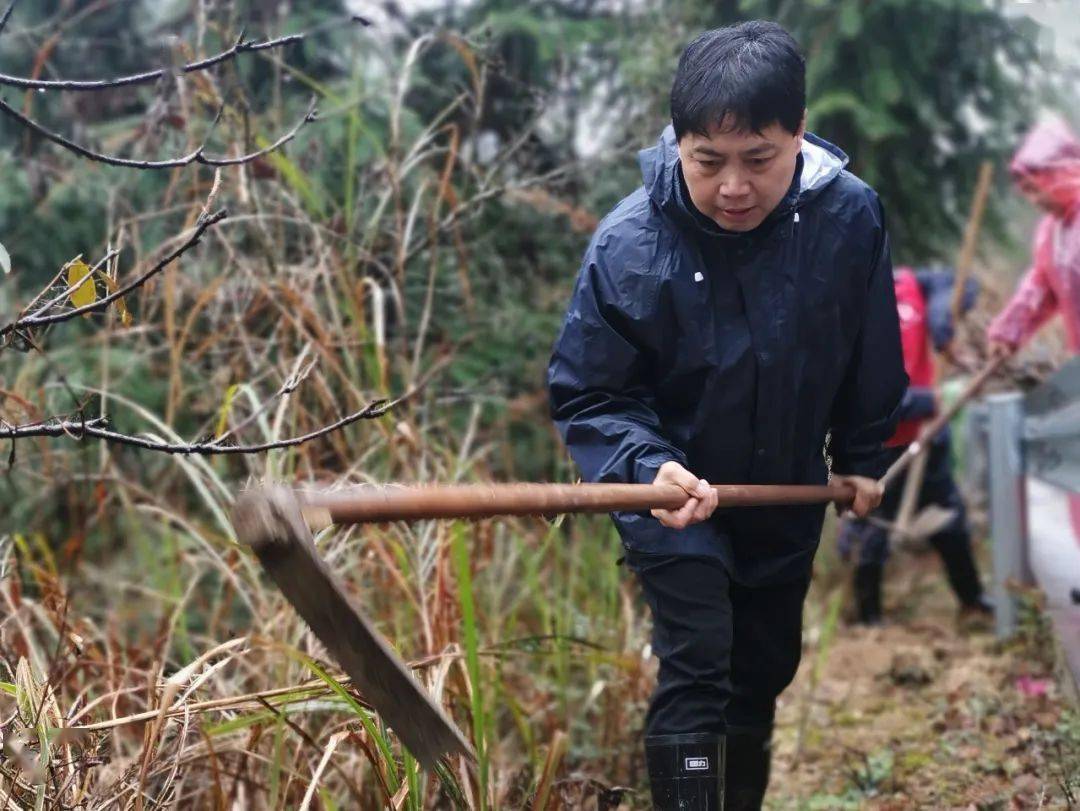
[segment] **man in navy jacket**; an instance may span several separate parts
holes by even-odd
[[[680,60],[671,92],[672,124],[640,158],[644,183],[603,219],[588,247],[547,375],[553,416],[585,480],[681,485],[689,495],[681,510],[615,514],[616,524],[653,615],[653,650],[660,660],[658,682],[646,720],[646,754],[655,808],[720,808],[726,791],[728,808],[759,808],[766,788],[775,699],[793,678],[800,657],[802,608],[824,516],[824,507],[716,510],[716,497],[706,482],[822,484],[832,475],[856,488],[855,514],[865,515],[880,502],[881,443],[893,433],[895,409],[907,384],[901,354],[888,243],[881,204],[873,190],[843,168],[848,159],[840,149],[805,131],[805,64],[794,40],[777,24],[757,21],[707,32],[688,45]]]

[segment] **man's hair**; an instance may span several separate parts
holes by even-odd
[[[798,131],[806,104],[805,79],[805,61],[795,41],[785,29],[774,22],[757,20],[720,28],[703,33],[688,45],[680,58],[671,91],[671,117],[677,140],[690,131],[707,137],[710,127],[719,126],[747,132],[759,132],[775,122],[792,134]]]

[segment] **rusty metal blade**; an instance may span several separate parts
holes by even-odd
[[[872,524],[889,531],[891,541],[897,548],[909,551],[919,551],[925,548],[929,539],[943,530],[956,519],[958,510],[931,504],[916,514],[905,528],[901,529],[897,524],[871,515],[867,520]]]
[[[432,771],[441,756],[457,753],[476,760],[472,747],[440,706],[431,697],[343,589],[343,585],[317,554],[309,527],[303,518],[301,502],[294,493],[280,486],[247,491],[237,499],[232,518],[239,540],[252,548],[266,572],[372,706],[421,765]]]

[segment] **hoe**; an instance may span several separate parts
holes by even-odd
[[[249,490],[238,498],[232,517],[239,540],[252,548],[266,572],[359,690],[423,767],[432,770],[441,756],[457,753],[474,760],[473,749],[444,710],[435,703],[317,554],[309,524],[324,525],[454,518],[478,518],[513,515],[545,515],[680,508],[688,497],[679,486],[622,484],[497,484],[417,487],[365,487],[331,492],[297,491],[278,485]],[[850,504],[854,493],[849,486],[830,485],[714,485],[720,507],[805,505],[819,503]],[[917,440],[897,459],[881,481],[887,487],[925,450],[928,440],[941,429],[1001,365],[1001,360],[992,362],[973,378],[955,404],[924,426]],[[933,519],[921,522],[932,528]]]

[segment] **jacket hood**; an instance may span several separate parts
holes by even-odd
[[[681,200],[679,177],[680,158],[673,127],[669,124],[663,131],[656,145],[639,152],[639,162],[646,191],[651,200],[669,215],[684,221],[690,216]],[[792,183],[792,188],[778,207],[797,209],[812,199],[837,178],[849,161],[848,156],[838,147],[807,131],[804,136],[797,169],[799,173],[798,184]]]
[[[1080,203],[1080,142],[1063,119],[1056,117],[1047,117],[1032,128],[1017,151],[1010,165],[1012,174],[1029,176],[1044,193],[1066,209],[1075,209]]]
[[[1080,143],[1065,121],[1058,117],[1048,117],[1037,124],[1029,131],[1013,158],[1010,168],[1016,172],[1046,171],[1080,164]]]

